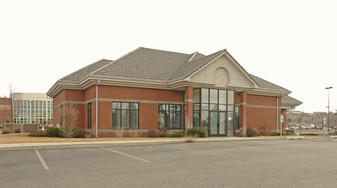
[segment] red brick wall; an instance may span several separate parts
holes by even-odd
[[[125,99],[143,100],[160,101],[166,101],[179,102],[183,102],[184,100],[184,91],[161,90],[157,89],[136,88],[128,87],[106,86],[99,86],[99,98],[104,98]]]
[[[53,113],[53,124],[54,126],[61,125],[61,121],[60,116],[61,118],[60,111],[60,104],[65,101],[65,92],[64,90],[60,92],[53,98],[53,108],[54,106]]]
[[[112,129],[112,105],[111,101],[115,100],[132,100],[139,101],[139,129],[151,129],[149,128],[158,129],[158,101],[177,102],[184,103],[184,91],[177,91],[152,89],[124,87],[110,86],[99,86],[98,88],[99,100],[112,100],[110,101],[99,101],[98,115],[99,114],[98,120],[99,130],[104,129]],[[65,101],[87,102],[85,104],[72,104],[80,111],[80,115],[78,119],[77,126],[83,129],[87,129],[88,125],[88,116],[87,101],[92,101],[92,129],[95,130],[96,118],[96,85],[84,91],[72,90],[64,90],[54,97],[54,106],[56,107],[54,110],[54,126],[58,123],[60,124],[60,106],[56,106]],[[109,133],[100,133],[101,136]],[[181,122],[183,128],[183,116]],[[144,102],[140,101],[142,100],[147,100]]]
[[[126,100],[132,100],[139,101],[139,129],[143,129],[158,128],[158,101],[178,102],[183,103],[184,101],[184,91],[178,91],[138,88],[125,87],[109,86],[99,86],[99,99],[108,101],[99,101],[99,115],[98,119],[99,125],[99,130],[105,129],[106,130],[112,129],[112,106],[111,101],[116,100],[121,101]],[[276,130],[276,97],[252,95],[248,94],[245,100],[247,105],[245,108],[245,112],[247,127],[254,127],[259,131],[264,131],[266,135]],[[70,90],[64,90],[54,97],[54,106],[56,107],[54,110],[54,125],[60,122],[60,104],[65,101],[74,101],[81,104],[74,104],[80,112],[77,124],[78,128],[87,129],[88,125],[87,115],[87,102],[92,101],[92,129],[95,130],[96,104],[96,85],[84,91]],[[235,99],[237,105],[241,104],[243,99],[238,92]],[[279,115],[281,115],[281,100],[279,97]],[[240,124],[241,128],[243,122],[242,110],[240,118]],[[181,124],[183,129],[184,122],[183,111],[182,113]],[[112,135],[110,133],[99,132],[100,135]]]
[[[0,124],[1,124],[5,123],[7,119],[11,120],[12,118],[11,103],[11,101],[12,103],[11,98],[0,98]]]
[[[64,90],[54,97],[53,104],[54,105],[53,118],[54,125],[55,127],[58,123],[61,127],[61,104],[67,101],[77,101],[78,103],[71,104],[72,105],[74,106],[77,111],[78,109],[79,114],[76,125],[77,126],[80,128],[85,128],[85,117],[84,110],[85,105],[83,104],[77,104],[83,102],[84,97],[84,93],[83,91],[75,90]],[[68,105],[70,104],[68,104],[63,104],[63,106]]]
[[[158,127],[158,104],[152,103],[141,103],[139,106],[139,129],[157,129]]]
[[[271,133],[276,131],[277,123],[277,115],[276,111],[277,101],[276,102],[277,97],[263,96],[252,95],[248,95],[247,98],[247,127],[254,127],[258,130],[259,134],[269,135]],[[281,98],[278,98],[278,121],[281,114]],[[280,127],[280,122],[278,122],[278,130]]]

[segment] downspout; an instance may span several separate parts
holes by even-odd
[[[276,104],[276,121],[277,131],[276,131],[278,134],[278,97],[276,97],[277,102],[276,100],[277,103]]]
[[[98,77],[98,81],[96,87],[96,119],[95,117],[96,121],[96,127],[95,125],[96,133],[96,139],[98,136],[98,86],[100,83],[100,77]]]

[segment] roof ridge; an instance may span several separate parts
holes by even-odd
[[[173,80],[171,80],[174,74],[173,75],[172,74],[168,81],[173,81],[184,78],[188,77],[190,75],[199,69],[206,64],[211,61],[215,58],[219,56],[219,54],[221,54],[227,50],[225,49],[218,51],[209,55],[202,57],[201,58],[190,61],[187,63],[190,63],[198,61],[202,61],[202,59],[209,58],[206,62],[201,65],[196,67],[191,71],[187,74],[184,74],[186,75],[180,77]],[[186,63],[182,63],[177,69],[177,70],[181,68],[181,66],[186,65],[184,64]],[[177,71],[173,72],[175,73]],[[211,56],[212,58],[210,58]],[[213,56],[215,57],[212,57]]]
[[[81,68],[76,71],[69,74],[65,76],[64,76],[57,81],[58,82],[67,77],[74,74],[79,72],[90,66],[95,64],[101,61],[114,61],[112,60],[105,59],[101,59],[99,60],[94,62],[86,66]],[[69,81],[72,82],[74,81]]]
[[[114,63],[119,61],[120,60],[133,53],[142,48],[143,47],[139,47],[135,49],[116,59],[116,60],[111,62],[106,65],[105,65],[100,68],[96,70],[89,74],[92,75],[106,67]]]
[[[173,53],[187,55],[192,55],[190,54],[179,52],[171,51],[158,49],[143,47],[138,47],[141,48],[149,50],[152,50],[164,52]]]
[[[195,56],[198,52],[196,52],[198,51],[194,52],[187,62],[190,62]]]

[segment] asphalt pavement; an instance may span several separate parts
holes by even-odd
[[[270,139],[266,140],[241,140],[186,143],[170,143],[116,146],[103,145],[75,147],[45,148],[29,148],[31,147],[4,149],[0,150],[0,167],[1,171],[0,182],[0,187],[118,187],[337,187],[337,152],[336,148],[337,139],[315,138],[317,139],[283,140]]]

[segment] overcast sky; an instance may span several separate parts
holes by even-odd
[[[9,85],[13,86],[14,90],[18,92],[41,92],[46,93],[58,79],[100,59],[116,59],[139,46],[185,53],[192,53],[196,51],[207,55],[220,50],[225,49],[250,73],[293,91],[292,96],[304,103],[296,109],[307,112],[320,111],[327,111],[328,93],[325,87],[330,86],[334,87],[331,91],[331,110],[337,109],[337,10],[337,1],[318,0],[314,1],[306,0],[273,1],[269,0],[242,1],[238,0],[228,1],[224,0],[218,1],[207,0],[203,1],[191,1],[175,0],[161,1],[157,0],[151,1],[146,0],[136,1],[123,0],[119,1],[102,1],[98,0],[86,1],[60,1],[35,0],[23,1],[9,0],[0,2],[0,96],[9,95]]]

